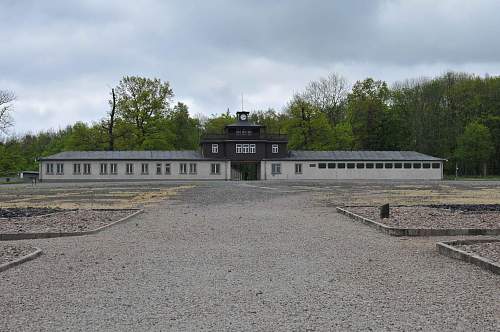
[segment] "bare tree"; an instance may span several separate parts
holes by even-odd
[[[321,78],[317,81],[313,81],[308,84],[301,96],[302,98],[316,107],[325,114],[333,125],[338,124],[345,116],[345,104],[349,90],[349,86],[347,80],[338,74],[332,73],[325,78]]]
[[[16,99],[15,94],[9,91],[0,90],[0,132],[6,133],[9,128],[13,126],[13,120],[11,115],[12,109],[12,102]]]
[[[114,132],[115,121],[116,107],[116,99],[114,87],[111,91],[112,98],[109,102],[110,106],[111,106],[111,110],[109,113],[109,120],[106,121],[106,127],[108,134],[108,150],[113,151],[114,149],[114,141],[115,137]]]

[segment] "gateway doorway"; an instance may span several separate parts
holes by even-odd
[[[243,181],[260,180],[260,162],[231,162],[231,180],[239,181]]]

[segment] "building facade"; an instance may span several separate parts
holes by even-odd
[[[138,180],[272,180],[373,179],[405,179],[440,180],[443,176],[443,159],[438,158],[411,151],[289,151],[287,135],[269,134],[264,126],[253,124],[248,120],[248,112],[237,112],[237,123],[226,126],[223,133],[206,135],[201,138],[199,151],[109,151],[63,152],[47,157],[39,158],[40,164],[39,174],[42,181],[89,181]]]

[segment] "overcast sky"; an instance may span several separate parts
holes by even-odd
[[[347,78],[351,83],[369,76],[389,82],[423,76],[435,76],[449,70],[495,75],[500,73],[500,0],[390,0],[296,1],[290,0],[216,1],[154,1],[97,0],[81,1],[36,1],[0,0],[0,88],[14,91],[17,96],[14,116],[16,133],[63,127],[78,120],[89,122],[101,119],[108,109],[109,92],[125,74],[157,77],[170,82],[175,94],[175,100],[188,103],[192,115],[200,113],[208,115],[223,112],[228,108],[234,112],[240,108],[242,92],[247,110],[274,108],[280,110],[294,92],[301,90],[308,82],[335,72]]]

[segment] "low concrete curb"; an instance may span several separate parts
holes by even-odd
[[[60,237],[75,236],[79,236],[95,234],[99,232],[116,224],[121,223],[143,212],[143,209],[127,209],[135,212],[119,220],[92,230],[80,232],[55,232],[33,233],[14,233],[0,234],[0,241],[20,240],[27,239],[39,239]],[[112,210],[110,209],[104,209],[107,210]]]
[[[500,264],[483,257],[479,256],[475,254],[469,253],[453,246],[458,245],[468,245],[480,243],[496,242],[500,242],[500,240],[494,239],[482,239],[480,240],[461,240],[442,242],[438,242],[436,245],[439,253],[446,256],[456,259],[462,260],[476,265],[484,269],[492,272],[496,274],[500,274]]]
[[[13,261],[8,262],[1,265],[0,266],[0,272],[2,272],[8,269],[34,259],[42,254],[42,250],[38,248],[35,247],[35,252],[33,252],[20,258]]]
[[[394,236],[446,236],[469,235],[500,235],[500,229],[423,229],[399,228],[391,227],[356,214],[345,209],[338,207],[335,209],[340,213],[345,215],[355,220],[359,221],[384,233]]]

